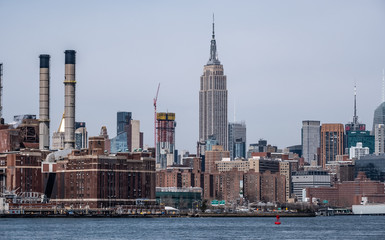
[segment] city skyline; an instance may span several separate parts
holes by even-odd
[[[63,90],[64,68],[63,52],[67,49],[77,50],[77,101],[76,120],[86,122],[90,137],[99,135],[100,128],[105,125],[111,138],[116,131],[115,118],[117,111],[131,111],[134,118],[140,120],[142,130],[145,134],[144,144],[153,145],[153,112],[152,99],[155,95],[157,84],[161,82],[158,105],[158,111],[176,112],[178,125],[176,148],[194,151],[198,137],[198,100],[199,78],[203,64],[208,60],[208,43],[210,39],[212,11],[216,16],[217,40],[220,60],[226,67],[229,95],[229,116],[235,115],[237,121],[244,120],[247,125],[247,145],[263,138],[280,148],[301,143],[301,120],[318,120],[322,123],[348,123],[353,115],[353,85],[357,81],[357,106],[359,121],[366,124],[371,130],[374,110],[381,102],[381,82],[385,59],[385,35],[383,31],[385,23],[385,3],[378,1],[367,3],[353,1],[308,3],[304,1],[250,2],[241,6],[226,1],[221,7],[214,0],[207,9],[202,9],[199,3],[167,4],[153,2],[151,6],[139,3],[123,3],[116,5],[81,3],[74,5],[68,4],[35,2],[19,4],[3,1],[0,5],[0,21],[5,23],[4,35],[0,40],[0,60],[3,64],[3,118],[10,123],[15,115],[31,113],[38,116],[39,66],[39,54],[51,54],[51,132],[58,128],[64,108]],[[28,92],[19,87],[25,85]],[[285,129],[283,136],[279,128]]]

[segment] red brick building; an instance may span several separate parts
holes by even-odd
[[[46,156],[47,152],[42,152],[39,150],[35,150],[23,149],[22,151],[16,152],[12,152],[4,153],[0,154],[0,193],[5,189],[9,190],[7,191],[17,190],[16,193],[25,192],[37,192],[41,193],[44,192],[42,181],[41,164],[41,160]]]
[[[151,153],[136,152],[134,153],[119,153],[115,155],[108,155],[104,154],[104,137],[94,137],[89,140],[89,149],[82,151],[74,150],[71,154],[56,162],[56,176],[52,178],[53,173],[46,173],[45,176],[46,187],[52,186],[51,202],[65,206],[82,207],[89,206],[90,208],[111,207],[118,205],[131,205],[135,204],[136,199],[146,199],[150,202],[155,203],[155,159],[150,156]]]
[[[224,158],[229,158],[230,156],[230,152],[228,151],[224,151],[222,146],[216,145],[212,147],[212,151],[205,151],[205,172],[208,173],[212,173],[217,172],[215,161],[221,161],[223,157]]]
[[[250,202],[260,202],[258,201],[267,202],[278,202],[282,203],[286,202],[286,180],[284,176],[279,173],[272,173],[268,171],[261,173],[251,170],[244,174],[243,182],[244,186],[244,194],[245,198]]]
[[[373,181],[367,178],[363,172],[360,172],[357,177],[354,181],[346,181],[341,183],[337,183],[334,187],[329,187],[307,188],[306,191],[306,196],[311,202],[311,199],[319,199],[320,202],[324,202],[326,200],[330,206],[345,207],[350,207],[361,203],[361,197],[367,197],[369,203],[385,203],[384,183],[377,181]]]

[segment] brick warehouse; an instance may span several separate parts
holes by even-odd
[[[43,151],[37,150],[24,149],[18,152],[9,152],[0,154],[0,192],[4,192],[4,189],[13,190],[17,190],[17,192],[44,192],[43,189],[41,167],[41,159],[44,159],[47,153]]]
[[[151,203],[155,203],[155,159],[151,157],[151,153],[140,152],[130,153],[120,153],[112,155],[106,155],[104,152],[104,137],[93,137],[89,139],[89,149],[80,151],[74,149],[71,154],[56,162],[56,174],[53,170],[49,172],[48,166],[43,166],[45,172],[44,176],[46,184],[46,191],[51,198],[51,202],[56,203],[63,206],[76,208],[88,206],[91,208],[113,207],[117,205],[134,205],[137,199],[144,199]]]
[[[325,199],[330,206],[345,207],[350,207],[361,203],[362,197],[367,197],[370,203],[382,203],[385,201],[384,184],[378,181],[373,181],[367,178],[364,172],[359,172],[357,178],[353,181],[346,181],[341,183],[337,183],[334,187],[328,187],[306,188],[306,197],[311,201],[318,198],[320,202],[324,202]]]

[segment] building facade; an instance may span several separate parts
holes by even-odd
[[[378,181],[385,182],[385,157],[384,153],[379,155],[367,155],[360,158],[360,159],[355,161],[355,175],[356,177],[360,171],[361,173],[361,171],[365,173],[367,177],[374,181]]]
[[[335,161],[336,157],[336,155],[342,155],[344,151],[344,128],[343,124],[322,124],[321,129],[321,164],[324,169],[327,163],[331,161]]]
[[[156,130],[156,161],[160,169],[166,169],[168,165],[172,165],[174,162],[175,140],[175,129],[176,125],[175,118],[175,113],[171,113],[160,112],[157,113]],[[167,157],[171,160],[167,164]]]
[[[302,142],[302,155],[304,159],[304,163],[305,162],[310,164],[313,161],[317,161],[318,157],[317,154],[317,150],[320,146],[321,135],[320,134],[321,127],[320,126],[320,121],[316,121],[306,120],[302,122],[301,140]]]
[[[205,156],[205,172],[208,173],[213,173],[217,172],[216,166],[215,162],[220,161],[224,158],[228,158],[231,156],[230,155],[229,151],[225,151],[221,145],[216,145],[218,146],[213,146],[211,151],[206,151]]]
[[[242,158],[246,158],[246,124],[243,122],[239,123],[229,123],[228,128],[228,149],[230,152],[230,157],[231,159]]]
[[[363,148],[364,147],[368,147],[369,148],[369,152],[370,154],[374,153],[375,145],[375,136],[370,134],[370,131],[346,131],[345,140],[346,138],[346,148],[349,149],[357,145],[357,143],[362,143]]]
[[[310,188],[306,189],[306,196],[310,201],[314,202],[315,199],[322,203],[326,203],[331,206],[340,207],[350,207],[353,205],[357,205],[361,204],[363,197],[367,198],[369,203],[384,203],[385,199],[384,184],[378,181],[372,181],[366,177],[364,173],[360,172],[357,177],[354,181],[346,181],[341,183],[337,183],[335,187],[322,187]]]
[[[360,142],[358,142],[355,147],[350,147],[349,152],[349,158],[351,159],[355,158],[356,159],[360,159],[361,157],[369,154],[369,148],[367,147],[363,147],[363,144]]]
[[[330,187],[331,185],[331,181],[329,173],[325,171],[302,171],[298,172],[293,172],[292,175],[292,192],[299,201],[304,201],[303,191],[305,188],[312,187],[322,187],[320,186]]]
[[[89,139],[89,148],[81,151],[77,150],[72,151],[70,155],[56,161],[53,168],[57,171],[50,172],[47,163],[43,163],[42,169],[44,174],[45,190],[46,195],[51,198],[51,202],[68,207],[85,207],[96,208],[113,207],[117,205],[134,205],[137,199],[147,199],[155,204],[155,185],[156,181],[155,168],[155,159],[151,157],[150,153],[144,153],[140,152],[132,153],[120,153],[112,155],[105,154],[104,149],[104,137],[93,137]]]
[[[378,124],[385,124],[385,102],[383,102],[377,107],[374,113],[373,121],[373,125],[372,132],[376,131],[375,130],[375,125]]]
[[[204,67],[203,74],[200,79],[199,106],[199,141],[206,141],[210,135],[214,135],[220,145],[222,145],[224,150],[227,150],[228,140],[228,118],[227,114],[228,106],[227,78],[224,74],[224,70],[218,58],[216,47],[216,43],[214,29],[214,22],[213,25],[213,31],[210,50],[210,59]]]
[[[383,154],[385,149],[384,147],[385,143],[385,125],[383,124],[376,124],[374,127],[375,145],[374,154],[379,155],[379,154]]]

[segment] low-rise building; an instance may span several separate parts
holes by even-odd
[[[312,187],[306,188],[306,197],[308,201],[315,202],[325,203],[330,206],[341,207],[350,207],[354,205],[360,204],[364,196],[368,201],[368,203],[385,203],[384,183],[377,181],[372,181],[365,176],[366,173],[360,172],[357,177],[354,181],[346,181],[341,183],[337,183],[334,187]]]
[[[298,201],[303,201],[303,191],[305,188],[314,187],[320,187],[324,186],[329,187],[331,186],[331,182],[329,173],[325,171],[300,171],[298,172],[293,172],[292,175],[292,193],[297,197]]]

